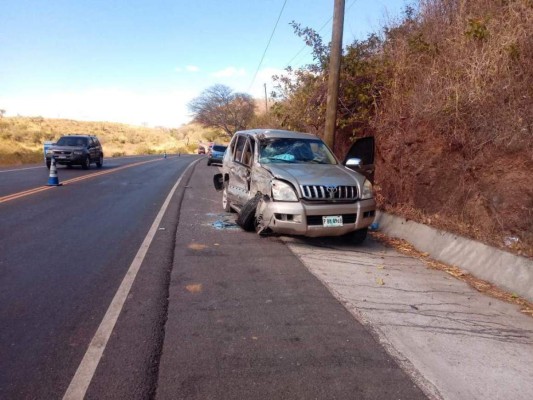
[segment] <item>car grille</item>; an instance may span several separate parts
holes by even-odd
[[[307,216],[307,225],[314,225],[314,226],[323,224],[323,216],[321,215],[316,216],[314,215],[310,215],[312,216]],[[352,224],[356,222],[357,214],[342,214],[343,222],[344,226],[346,224]]]
[[[55,155],[70,155],[71,153],[71,151],[64,151],[54,150],[53,153]]]
[[[320,185],[302,185],[300,186],[303,198],[310,200],[356,200],[358,196],[357,186],[345,186],[341,185],[337,186],[331,185],[332,186]]]

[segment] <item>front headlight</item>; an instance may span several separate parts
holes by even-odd
[[[53,154],[53,150],[47,149],[46,151],[46,155],[52,155]]]
[[[277,180],[273,180],[271,185],[272,189],[272,195],[274,200],[279,201],[298,201],[297,195],[291,185],[282,181]]]
[[[363,187],[363,190],[361,195],[361,199],[370,199],[373,197],[372,186],[371,182],[369,180],[365,180]]]

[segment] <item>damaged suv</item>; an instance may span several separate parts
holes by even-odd
[[[222,191],[222,205],[225,211],[236,211],[238,215],[237,222],[243,229],[260,233],[272,233],[307,236],[311,237],[348,235],[355,244],[365,240],[368,228],[374,220],[376,205],[373,197],[372,184],[359,170],[363,170],[362,159],[373,161],[373,142],[370,156],[355,158],[353,149],[347,154],[351,157],[341,164],[321,139],[311,134],[280,130],[255,129],[237,132],[232,139],[223,158],[222,173],[214,175],[215,189]]]

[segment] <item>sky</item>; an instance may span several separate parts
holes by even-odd
[[[119,122],[136,125],[177,127],[192,120],[187,104],[213,84],[223,84],[238,92],[246,92],[257,98],[264,98],[264,84],[269,93],[272,89],[272,75],[282,73],[288,65],[296,68],[312,62],[310,50],[288,24],[292,21],[319,31],[326,44],[331,38],[334,0],[48,0],[0,0],[0,107],[9,116],[19,115],[97,121]],[[365,38],[399,16],[404,8],[405,0],[345,0],[343,46]]]

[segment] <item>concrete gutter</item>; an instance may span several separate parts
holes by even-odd
[[[533,302],[533,262],[527,258],[515,255],[460,236],[443,231],[390,214],[379,212],[376,218],[380,231],[390,236],[406,240],[420,251],[428,253],[433,259],[462,269],[479,278],[487,281]]]

